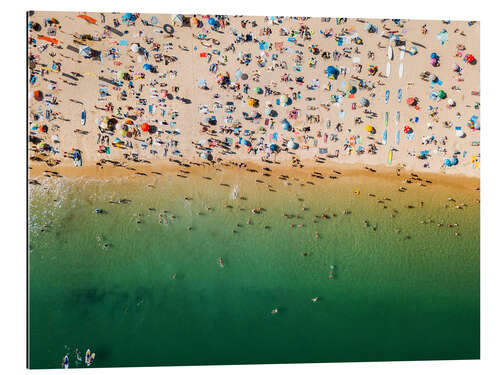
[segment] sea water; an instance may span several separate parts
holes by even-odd
[[[142,178],[93,181],[84,179],[47,181],[40,186],[29,186],[29,367],[34,368],[56,368],[67,353],[71,367],[85,367],[74,352],[85,353],[87,348],[96,353],[94,367],[309,362],[462,359],[479,357],[479,207],[472,192],[442,184],[408,185],[405,193],[397,191],[401,183],[378,177],[340,177],[336,179],[308,179],[315,183],[270,177],[265,179],[246,172],[210,171],[200,174],[186,174],[184,179],[172,173]],[[463,210],[454,206],[464,202]]]

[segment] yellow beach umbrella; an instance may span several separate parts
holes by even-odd
[[[365,129],[368,133],[372,133],[374,130],[373,126],[369,125],[367,125],[366,124]]]

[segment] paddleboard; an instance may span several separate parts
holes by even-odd
[[[84,111],[86,110],[82,111],[81,116],[81,125],[85,125],[86,121],[86,111]]]
[[[384,121],[386,128],[388,125],[388,121],[389,113],[387,112],[385,112],[384,117]]]
[[[386,105],[388,103],[390,91],[388,90],[385,91],[385,96],[384,101]]]
[[[404,49],[400,49],[400,61],[401,61],[403,60],[405,55],[405,51]]]
[[[393,51],[392,46],[389,45],[388,47],[387,56],[388,54],[388,59],[391,60],[393,59]]]
[[[398,130],[396,134],[395,142],[397,146],[398,144],[399,146],[400,138],[400,131]]]
[[[403,65],[403,63],[400,63],[399,70],[399,78],[401,79],[403,75],[403,68],[404,70]]]
[[[388,164],[391,164],[392,163],[393,153],[392,147],[389,151],[388,160]]]
[[[386,69],[386,77],[389,77],[390,75],[391,68],[390,63],[391,62],[387,62]]]
[[[383,135],[383,137],[382,142],[384,146],[387,142],[387,129],[385,129]]]
[[[400,87],[398,90],[397,98],[398,102],[401,102],[402,94],[402,90]]]
[[[400,111],[397,111],[396,114],[396,121],[399,122],[400,120]]]

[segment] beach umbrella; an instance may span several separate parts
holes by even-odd
[[[430,58],[433,59],[437,59],[438,57],[437,53],[434,52],[430,54]]]
[[[248,102],[248,105],[252,107],[256,107],[257,103],[257,100],[252,98],[249,98],[247,104]]]
[[[131,21],[135,21],[136,18],[132,13],[128,12],[129,13],[125,13],[122,17],[122,21],[126,22]]]
[[[286,94],[282,94],[280,97],[280,105],[285,106],[287,103],[289,98],[288,97]]]
[[[413,97],[411,97],[407,99],[407,104],[411,106],[415,105],[416,101],[417,100]]]
[[[267,107],[265,110],[265,114],[267,115],[271,115],[272,111],[273,111],[271,107]]]
[[[465,132],[464,134],[463,130],[460,129],[456,131],[456,135],[460,138],[463,138],[465,136]]]
[[[205,79],[200,79],[197,81],[197,85],[200,89],[201,88],[207,87],[206,86],[207,83]]]
[[[35,100],[40,101],[42,100],[43,96],[42,92],[39,90],[35,90],[33,94],[35,99]]]
[[[174,24],[178,24],[182,25],[184,21],[184,19],[183,15],[179,14],[177,14],[172,16],[172,20]]]
[[[133,43],[135,44],[132,44],[130,48],[132,52],[137,53],[139,50],[139,45],[137,43]]]
[[[141,126],[141,130],[143,130],[145,132],[149,132],[150,128],[149,124],[145,123],[144,122]]]
[[[473,63],[475,61],[475,57],[471,54],[467,54],[465,58],[466,62],[471,63]]]
[[[144,64],[143,67],[144,70],[151,71],[153,67],[152,66],[151,64]]]
[[[366,131],[371,134],[371,132],[372,134],[374,130],[373,126],[369,125],[366,125],[365,128]]]
[[[448,105],[453,106],[455,106],[455,103],[453,99],[449,98],[447,102],[448,102]]]
[[[212,26],[215,26],[216,24],[216,20],[212,17],[211,16],[208,20],[208,24]]]
[[[360,103],[361,106],[368,107],[369,105],[369,100],[365,98],[361,98]]]
[[[90,23],[95,24],[97,24],[97,21],[93,18],[87,15],[81,14],[77,16],[77,17],[85,20]]]
[[[254,90],[257,94],[259,94],[263,92],[262,88],[258,87],[255,87]]]
[[[460,67],[455,63],[453,63],[452,66],[452,70],[456,72],[460,70]]]
[[[274,152],[278,150],[278,148],[277,144],[273,144],[275,143],[271,144],[269,148],[270,148],[271,151]]]
[[[190,18],[190,25],[193,27],[197,27],[199,24],[199,20],[194,16]]]
[[[452,160],[451,158],[451,163],[452,165],[456,165],[458,164],[458,160],[456,156],[453,156]]]
[[[200,156],[202,159],[206,159],[208,158],[208,154],[206,152],[202,152],[200,155]]]
[[[443,90],[440,90],[438,93],[438,97],[441,99],[445,99],[447,95],[446,94]]]
[[[81,45],[79,48],[79,55],[80,55],[87,58],[91,56],[91,49],[90,47],[85,45]]]
[[[289,131],[291,130],[291,126],[288,120],[286,119],[284,119],[281,121],[282,125],[282,129],[285,130]]]
[[[452,166],[452,163],[450,159],[447,158],[444,160],[444,164],[449,167]]]
[[[294,150],[298,148],[298,143],[293,141],[294,140],[291,140],[287,143],[287,147],[290,149],[294,149]]]

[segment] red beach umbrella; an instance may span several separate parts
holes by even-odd
[[[144,123],[141,126],[141,130],[145,131],[143,132],[148,132],[150,128],[149,125],[150,124]]]
[[[470,63],[474,62],[475,59],[473,55],[469,54],[467,54],[466,59],[467,62]]]
[[[413,97],[411,97],[407,99],[407,104],[411,106],[415,105],[416,101],[417,100]]]

